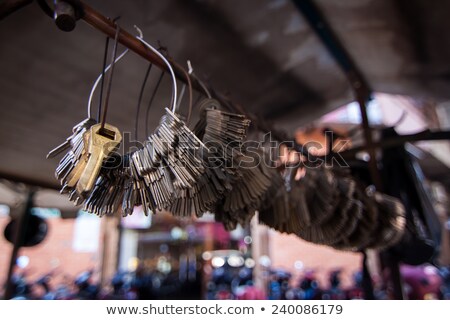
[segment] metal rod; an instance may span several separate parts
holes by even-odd
[[[158,56],[145,46],[134,36],[123,29],[121,29],[118,36],[118,42],[120,43],[145,59],[153,63],[161,69],[168,71],[168,69],[164,62]],[[82,15],[81,18],[87,23],[96,29],[102,32],[113,39],[115,37],[116,27],[112,20],[107,18],[91,7],[82,1],[80,1]],[[178,66],[173,66],[174,72],[177,78],[181,81],[187,83],[187,79],[182,69]],[[193,87],[200,92],[202,89],[196,78],[190,77]]]
[[[97,119],[96,117],[97,122],[99,122],[101,117],[102,112],[101,112],[103,100],[104,81],[105,77],[106,62],[108,53],[109,43],[109,37],[106,37],[106,40],[104,54],[102,67],[100,88],[99,97],[99,103],[97,113]]]
[[[348,150],[343,151],[339,153],[344,159],[349,159],[347,158],[353,157],[359,152],[366,151],[372,148],[375,149],[382,149],[389,148],[395,146],[401,145],[408,142],[425,141],[450,140],[450,131],[432,131],[426,130],[414,134],[402,135],[392,138],[377,142],[375,142],[370,146],[365,145],[356,147]]]
[[[352,88],[357,88],[361,93],[363,89],[366,91],[364,95],[366,99],[370,96],[371,89],[368,83],[352,58],[330,25],[318,6],[311,0],[293,0],[294,4],[303,15],[315,33],[320,39],[326,48],[343,71],[351,84]]]
[[[111,92],[112,82],[114,74],[116,56],[117,52],[117,44],[118,36],[120,32],[120,27],[116,24],[116,29],[114,41],[114,46],[112,51],[111,62],[111,67],[108,78],[106,91],[105,100],[103,108],[103,113],[101,119],[101,129],[103,130],[105,126],[107,114],[107,112],[109,108],[109,100]]]

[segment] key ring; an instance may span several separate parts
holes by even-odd
[[[89,95],[88,102],[87,110],[88,118],[92,118],[92,102],[94,94],[100,82],[106,74],[112,67],[112,65],[114,65],[120,61],[129,51],[127,47],[118,57],[103,70],[103,72],[99,74],[92,87]],[[137,30],[139,34],[140,35],[136,36],[139,40],[143,38],[143,34],[141,30],[140,29],[136,27]],[[118,18],[114,19],[115,20]]]
[[[189,125],[190,120],[192,111],[193,103],[193,94],[192,83],[190,78],[191,72],[192,69],[190,68],[189,72],[187,71],[180,65],[171,59],[170,60],[173,65],[174,65],[183,71],[187,81],[188,91],[189,97],[188,114],[186,120],[186,125]],[[186,85],[187,84],[183,84],[180,95],[180,99],[177,104],[176,109],[178,112],[185,91]],[[189,62],[188,60],[188,64],[189,66]]]
[[[92,88],[88,99],[88,103],[87,110],[88,118],[92,118],[92,104],[93,96],[98,86],[98,85],[102,79],[104,74],[110,70],[113,64],[115,64],[121,60],[129,51],[128,47],[115,59],[113,63],[109,64],[104,70],[97,78]]]
[[[142,32],[140,28],[139,28],[135,25],[136,30],[138,31],[140,35],[135,37],[138,39],[138,40],[159,57],[161,58],[168,68],[172,78],[173,87],[172,90],[173,102],[172,108],[172,112],[176,112],[177,100],[177,86],[176,77],[172,67],[168,60],[157,50],[145,41],[142,36]]]

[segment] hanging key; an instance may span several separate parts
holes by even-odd
[[[87,147],[88,159],[85,170],[83,172],[77,184],[76,189],[79,194],[84,194],[92,190],[101,168],[104,160],[113,152],[118,148],[122,138],[120,132],[116,127],[106,124],[104,128],[101,128],[101,124],[96,124],[90,128],[90,132],[89,143]]]

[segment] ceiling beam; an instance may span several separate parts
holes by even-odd
[[[318,6],[311,0],[291,0],[307,21],[312,29],[322,42],[336,62],[343,71],[347,78],[353,88],[358,90],[361,95],[365,96],[368,100],[372,91],[368,83],[363,74],[354,61],[330,25]]]

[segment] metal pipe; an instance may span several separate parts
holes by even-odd
[[[355,156],[359,152],[366,151],[370,149],[383,149],[392,147],[404,144],[408,142],[425,141],[450,140],[450,131],[434,131],[426,130],[414,134],[402,135],[381,141],[372,143],[372,146],[359,146],[351,149],[345,150],[339,153],[344,159],[348,159]]]
[[[118,42],[120,43],[142,57],[165,71],[169,71],[167,65],[163,62],[161,58],[145,46],[134,36],[125,30],[121,28],[118,38]],[[88,5],[81,1],[80,0],[81,10],[81,19],[93,27],[113,39],[116,31],[116,27],[113,21],[104,16]],[[181,67],[175,64],[172,67],[177,78],[181,81],[185,83],[188,81],[186,75]],[[190,81],[195,89],[202,92],[203,90],[198,81],[194,77],[190,77]]]

